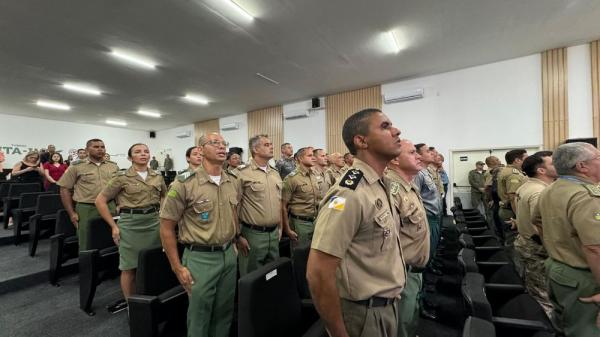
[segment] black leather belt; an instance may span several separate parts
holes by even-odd
[[[139,214],[148,214],[152,213],[159,212],[159,207],[155,206],[150,206],[152,207],[144,208],[137,208],[133,209],[125,208],[120,209],[119,213]]]
[[[300,220],[312,222],[316,219],[313,217],[300,216],[293,214],[290,213],[290,216],[293,218]]]
[[[368,307],[368,308],[377,307],[384,307],[386,306],[394,303],[396,299],[394,298],[387,298],[374,296],[370,298],[369,299],[356,301],[350,301],[352,302],[360,305],[364,305]]]
[[[250,229],[262,232],[272,232],[278,228],[278,225],[268,226],[262,226],[254,225],[243,222],[240,223],[245,227],[250,228]]]
[[[202,252],[221,252],[225,251],[231,246],[232,242],[230,241],[222,245],[211,245],[191,244],[187,244],[186,243],[185,248],[191,251]]]
[[[422,273],[426,270],[425,269],[424,267],[418,267],[410,265],[407,265],[407,270],[408,272],[417,273]]]

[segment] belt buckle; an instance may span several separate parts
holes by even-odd
[[[367,303],[367,308],[372,308],[373,306],[374,297],[373,297],[369,298],[369,299]]]

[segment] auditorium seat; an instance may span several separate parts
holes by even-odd
[[[480,318],[469,316],[466,320],[464,325],[462,337],[495,337],[496,335],[495,329],[493,324],[489,321]]]
[[[0,181],[0,211],[3,211],[0,215],[4,220],[4,211],[3,213],[4,205],[4,201],[7,196],[8,196],[8,192],[11,184],[15,183],[11,181]]]
[[[47,234],[53,234],[56,221],[57,213],[60,210],[64,208],[59,194],[43,194],[38,196],[35,214],[30,217],[29,226],[29,254],[31,257],[35,256],[37,248],[38,242],[41,238]],[[43,229],[45,232],[41,233]]]
[[[92,310],[92,304],[96,291],[97,285],[106,279],[113,278],[119,275],[118,265],[119,263],[119,256],[118,249],[113,240],[110,227],[102,218],[95,218],[89,222],[89,228],[87,234],[87,240],[91,249],[79,252],[79,271],[80,301],[80,309],[91,316],[96,314]]]
[[[166,255],[160,246],[141,250],[138,259],[138,267],[136,271],[136,293],[128,298],[129,307],[130,337],[186,336],[186,322],[188,302],[188,297],[186,292],[179,282],[176,276],[172,271]]]
[[[294,272],[300,298],[304,300],[311,299],[311,295],[306,277],[307,263],[310,250],[311,241],[299,245],[294,248],[293,259]]]
[[[42,194],[49,194],[46,192],[32,192],[30,193],[25,193],[21,194],[17,208],[12,210],[13,224],[13,228],[14,244],[17,245],[21,242],[21,233],[23,229],[29,228],[29,221],[31,216],[35,214],[38,200],[38,196]]]
[[[305,336],[326,337],[327,334],[321,322],[315,319],[315,309],[311,306],[303,306],[297,288],[292,263],[289,258],[280,258],[240,278],[238,286],[238,337],[276,337],[285,336],[294,337]]]
[[[68,212],[64,209],[57,211],[54,233],[50,238],[50,258],[49,281],[52,285],[57,285],[58,280],[61,275],[62,265],[69,260],[78,257],[79,250],[78,245],[78,239],[75,227],[71,221]]]
[[[9,185],[7,195],[3,199],[3,217],[4,229],[8,228],[9,219],[12,215],[12,209],[18,207],[19,198],[22,193],[41,192],[41,185],[37,183],[14,183]]]

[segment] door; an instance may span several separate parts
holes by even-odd
[[[491,150],[473,150],[469,151],[452,151],[452,175],[451,179],[452,189],[452,199],[448,200],[449,205],[453,205],[453,197],[460,197],[462,203],[464,208],[471,208],[471,203],[470,186],[468,180],[468,175],[471,170],[475,169],[475,163],[478,161],[485,161],[485,158],[489,156]]]

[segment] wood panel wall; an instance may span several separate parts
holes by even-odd
[[[199,138],[203,135],[214,132],[219,133],[220,129],[219,128],[219,120],[217,119],[214,119],[210,120],[199,122],[194,123],[194,131],[195,143],[197,146]]]
[[[591,53],[592,88],[592,96],[593,120],[592,118],[594,137],[600,138],[600,40],[592,42],[590,45]]]
[[[567,72],[567,48],[558,48],[542,52],[542,86],[543,108],[543,127],[544,147],[547,149],[554,149],[561,143],[568,138],[568,107],[567,84],[568,73]]]
[[[342,128],[345,121],[352,114],[366,108],[373,108],[382,109],[381,85],[377,85],[372,87],[349,91],[327,96],[325,98],[326,113],[327,153],[339,152],[343,154],[349,152],[342,139]]]
[[[260,109],[248,112],[248,135],[250,138],[259,134],[267,134],[273,143],[274,149],[274,160],[281,158],[280,147],[283,142],[283,106],[281,105]],[[307,137],[309,137],[310,133],[307,133]],[[250,153],[247,154],[250,158]]]

